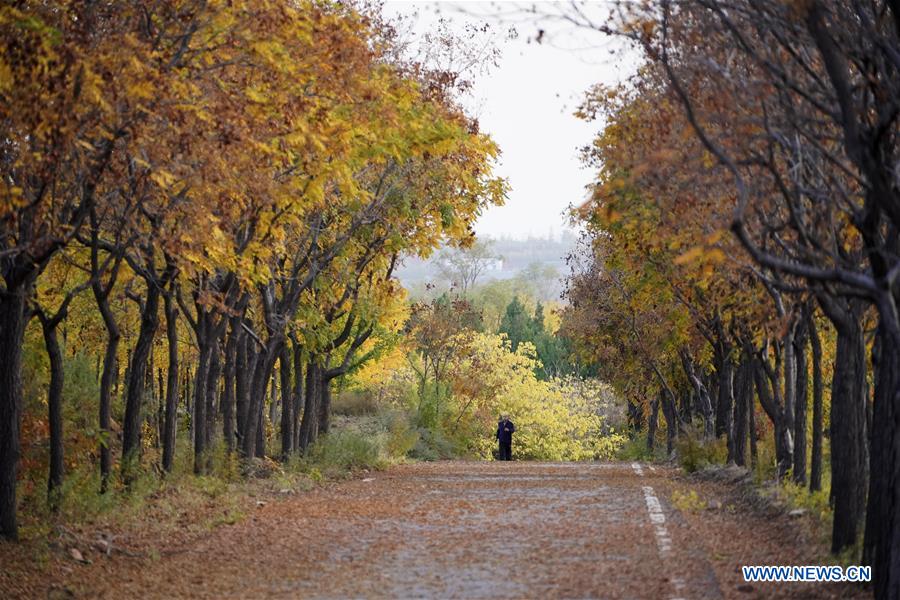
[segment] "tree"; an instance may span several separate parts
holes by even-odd
[[[441,275],[450,283],[452,287],[461,291],[461,295],[465,297],[473,289],[478,278],[494,263],[501,258],[492,251],[490,242],[478,240],[468,247],[453,249],[442,249],[435,262]]]

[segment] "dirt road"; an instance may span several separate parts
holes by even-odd
[[[740,564],[816,564],[808,545],[797,539],[797,524],[785,516],[755,514],[729,504],[722,485],[690,483],[715,509],[678,510],[672,500],[674,491],[689,487],[673,470],[632,463],[553,464],[452,462],[410,465],[290,497],[268,501],[239,524],[223,527],[183,549],[147,560],[123,557],[99,560],[71,579],[74,595],[95,597],[322,598],[367,597],[508,598],[531,597],[686,599],[862,596],[861,589],[835,584],[744,584],[739,575]]]

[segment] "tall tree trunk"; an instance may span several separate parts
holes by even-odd
[[[208,313],[198,312],[197,326],[195,330],[198,347],[198,361],[194,376],[193,409],[192,421],[193,425],[194,455],[194,473],[199,474],[205,473],[207,468],[207,409],[207,389],[212,351],[212,344],[209,339],[211,336],[209,318]]]
[[[235,381],[235,417],[238,449],[242,447],[242,442],[246,433],[247,411],[249,402],[250,386],[253,372],[255,368],[255,353],[251,345],[253,342],[249,335],[242,335],[237,341]]]
[[[876,599],[900,598],[900,321],[897,310],[897,299],[882,300],[883,306],[879,306],[879,320],[873,357],[875,373],[872,443],[870,456],[871,468],[863,559],[864,563],[872,565]]]
[[[652,453],[655,448],[655,438],[658,424],[659,402],[659,398],[655,396],[651,402],[649,418],[648,419],[647,442],[647,449]]]
[[[813,314],[809,312],[807,325],[812,353],[813,379],[813,403],[811,460],[810,469],[810,491],[816,491],[821,490],[822,472],[823,419],[823,394],[824,388],[822,370],[822,349]]]
[[[206,412],[205,445],[207,449],[207,468],[211,470],[212,464],[212,457],[213,437],[218,409],[219,385],[222,364],[221,357],[219,337],[215,331],[213,334],[214,338],[211,343],[211,349],[206,386]]]
[[[25,315],[27,299],[31,292],[34,279],[33,273],[11,284],[8,274],[4,273],[7,284],[3,300],[0,304],[0,538],[18,540],[16,505],[16,486],[17,470],[20,452],[20,433],[23,398],[21,380],[21,367],[26,319]]]
[[[50,451],[48,482],[47,493],[48,503],[53,511],[58,509],[60,497],[60,490],[64,476],[64,451],[63,438],[62,395],[64,380],[63,358],[58,339],[57,331],[58,321],[39,315],[50,368],[50,377],[48,391],[48,416]]]
[[[752,406],[752,377],[750,373],[751,365],[750,358],[743,354],[741,362],[738,368],[735,383],[734,431],[731,461],[740,466],[746,466],[746,454],[748,433],[749,411]]]
[[[693,387],[698,406],[704,422],[704,436],[708,441],[714,437],[714,411],[708,389],[696,371],[693,361],[687,351],[680,352],[682,364],[686,377]]]
[[[767,360],[764,356],[755,358],[754,363],[754,376],[757,394],[763,408],[773,425],[778,478],[781,479],[790,468],[792,456],[791,432],[785,432],[786,425],[783,413],[779,383],[781,379],[781,371],[777,368],[771,371],[766,370],[762,362]]]
[[[280,343],[276,343],[270,339],[266,346],[259,351],[249,388],[249,398],[247,409],[245,427],[241,450],[245,458],[250,459],[258,455],[258,449],[264,449],[265,426],[264,421],[265,400],[268,389],[268,383],[271,377],[276,359],[280,352]]]
[[[243,344],[243,331],[240,325],[241,317],[231,317],[230,331],[225,346],[224,386],[222,402],[223,430],[226,451],[229,455],[235,450],[235,405],[236,385],[235,385],[239,346]]]
[[[667,455],[671,457],[674,452],[674,443],[678,434],[678,417],[674,399],[666,390],[661,390],[660,393],[659,401],[667,427],[666,437],[667,447]]]
[[[752,380],[748,384],[749,393],[747,397],[748,405],[748,428],[750,455],[750,461],[751,469],[756,469],[758,465],[757,430],[756,423],[756,411],[755,396],[753,390]],[[748,379],[752,379],[752,373],[753,368],[752,363],[748,368]]]
[[[780,476],[785,476],[789,470],[793,472],[793,461],[795,441],[794,436],[796,400],[797,366],[794,342],[796,324],[792,323],[782,339],[783,363],[783,385],[782,416],[783,422],[781,435],[782,433],[785,458],[784,465],[780,471]]]
[[[727,462],[734,462],[734,435],[733,431],[734,391],[734,364],[729,356],[722,360],[719,371],[719,393],[716,414],[716,436],[726,435],[727,457]]]
[[[159,310],[160,288],[157,282],[148,282],[146,295],[142,312],[138,339],[133,349],[127,387],[123,433],[122,466],[123,481],[127,484],[132,483],[136,475],[140,460],[141,424],[143,401],[148,360],[152,349],[153,342],[159,322]]]
[[[103,361],[103,369],[101,377],[99,403],[99,430],[100,434],[99,451],[99,456],[101,479],[100,492],[105,493],[108,489],[109,479],[112,466],[112,459],[110,447],[112,434],[110,426],[111,416],[111,396],[114,380],[118,381],[118,364],[117,355],[118,347],[121,336],[118,326],[112,316],[112,313],[104,298],[105,310],[101,306],[101,312],[104,316],[104,320],[107,330],[107,338]],[[108,320],[106,312],[109,316]]]
[[[294,377],[294,382],[295,386],[292,400],[293,404],[292,413],[292,448],[296,451],[299,446],[299,439],[300,417],[303,405],[303,355],[302,346],[294,340],[293,345]]]
[[[867,480],[866,427],[866,370],[865,341],[860,319],[864,306],[857,300],[846,301],[820,297],[819,302],[829,319],[834,323],[837,333],[830,417],[831,425],[831,445],[832,497],[834,501],[834,512],[832,542],[832,552],[837,553],[856,543],[863,514]]]
[[[328,434],[330,427],[331,399],[331,382],[336,376],[330,376],[325,373],[325,368],[319,371],[319,380],[316,385],[319,391],[318,408],[319,412],[317,426],[318,434]]]
[[[270,385],[269,422],[273,427],[277,420],[279,400],[278,391],[278,385],[277,383],[278,379],[273,368]],[[281,352],[279,352],[279,357],[281,356]]]
[[[165,472],[171,472],[174,464],[175,448],[177,429],[177,407],[179,395],[178,336],[177,320],[178,310],[171,291],[163,297],[164,299],[168,352],[168,367],[165,398],[165,423],[163,431],[163,450],[162,467]]]
[[[806,349],[808,338],[808,320],[805,316],[799,324],[794,340],[794,353],[796,365],[796,372],[794,430],[793,477],[794,481],[802,486],[806,486],[807,444],[807,427],[808,387],[809,379]],[[805,307],[804,313],[808,311]]]
[[[266,435],[265,406],[264,402],[259,405],[258,416],[258,426],[255,441],[255,456],[262,458],[266,457]]]
[[[319,382],[318,372],[321,368],[315,361],[314,357],[311,357],[307,364],[306,377],[306,394],[303,414],[300,427],[298,445],[300,450],[305,454],[309,448],[315,441],[318,429],[317,421],[319,412],[317,404],[319,396],[317,387]]]
[[[279,365],[282,400],[281,425],[281,440],[282,460],[286,462],[290,457],[293,452],[293,415],[292,413],[293,405],[291,379],[291,362],[290,351],[287,344],[283,344],[279,359]]]

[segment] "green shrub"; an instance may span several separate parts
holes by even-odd
[[[412,458],[420,460],[430,461],[453,458],[457,454],[457,449],[456,445],[439,431],[421,427],[417,431],[417,440],[413,447],[408,454]]]
[[[409,420],[406,414],[396,411],[391,411],[380,414],[381,424],[386,431],[385,438],[385,450],[389,458],[405,458],[413,450],[420,438],[419,432],[412,428]]]
[[[724,464],[727,457],[727,445],[724,438],[712,440],[704,440],[703,435],[699,430],[685,432],[676,442],[676,450],[680,463],[686,472],[692,473],[714,464]]]
[[[628,439],[621,444],[616,453],[616,459],[626,461],[656,461],[665,459],[665,448],[658,443],[653,451],[648,449],[646,436],[639,433],[636,437]]]
[[[367,390],[349,390],[335,394],[332,400],[332,410],[335,415],[356,416],[375,414],[378,410],[378,404],[376,396]]]
[[[386,461],[382,456],[377,441],[371,438],[349,430],[336,430],[320,438],[312,449],[309,459],[311,463],[321,465],[327,469],[349,470],[367,468],[373,468],[378,469],[386,466]]]

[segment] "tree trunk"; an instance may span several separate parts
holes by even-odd
[[[871,470],[863,559],[864,563],[872,565],[876,599],[894,599],[900,597],[900,324],[898,320],[896,303],[889,301],[886,306],[879,306],[879,321],[873,357],[875,380],[872,443],[870,458]]]
[[[284,344],[280,353],[279,362],[282,402],[281,425],[281,434],[282,460],[286,462],[290,457],[293,452],[293,405],[291,379],[291,362],[290,351],[287,344]]]
[[[218,411],[219,385],[222,364],[218,332],[213,332],[214,339],[212,340],[206,386],[206,411],[205,444],[207,451],[207,468],[211,469],[213,438]]]
[[[676,407],[674,400],[666,390],[661,390],[659,401],[666,423],[667,430],[666,434],[667,450],[667,455],[671,457],[674,452],[674,443],[678,434],[678,417]]]
[[[207,460],[206,434],[207,422],[207,388],[212,350],[212,344],[208,341],[210,329],[207,316],[199,313],[196,334],[199,353],[197,366],[194,377],[193,404],[193,411],[194,469],[194,474],[201,474],[206,472]]]
[[[787,432],[780,399],[780,391],[777,386],[780,380],[780,370],[776,369],[769,376],[762,363],[765,357],[755,358],[754,376],[757,393],[762,406],[773,425],[778,478],[781,479],[790,468],[792,456],[791,432]]]
[[[264,402],[260,404],[258,414],[258,424],[255,442],[255,456],[262,458],[266,457],[266,447],[265,406]]]
[[[50,452],[47,497],[50,508],[54,511],[58,509],[60,497],[60,488],[63,482],[64,474],[64,452],[63,437],[62,396],[64,381],[64,373],[63,358],[57,335],[58,322],[41,316],[40,320],[50,367],[50,377],[48,391],[48,416]]]
[[[750,358],[744,354],[737,371],[735,387],[737,392],[735,396],[734,419],[734,429],[732,451],[729,459],[739,466],[746,466],[746,456],[749,416],[749,411],[752,407],[752,376],[750,372],[751,366]]]
[[[16,505],[16,486],[17,470],[20,451],[20,436],[22,405],[21,367],[24,332],[26,323],[25,313],[27,300],[33,281],[33,275],[23,281],[11,286],[8,279],[4,297],[0,305],[0,538],[18,540]]]
[[[235,450],[235,401],[236,389],[235,382],[239,348],[243,343],[243,331],[240,325],[241,317],[232,317],[229,335],[225,345],[224,388],[222,400],[223,434],[226,451],[229,455]],[[241,369],[245,368],[242,363]]]
[[[292,448],[296,451],[299,446],[299,438],[300,416],[303,405],[303,354],[301,345],[294,341],[293,346],[294,376],[294,382],[295,386],[292,400],[293,404],[292,413]]]
[[[734,443],[733,422],[734,400],[734,364],[727,354],[722,360],[718,371],[719,391],[716,414],[716,437],[726,436],[727,454],[727,462],[734,462]]]
[[[793,478],[796,483],[802,486],[806,485],[806,462],[808,388],[809,376],[806,350],[808,334],[807,321],[805,317],[800,323],[794,339],[794,353],[796,365],[796,374],[794,427]]]
[[[249,388],[249,399],[247,405],[245,428],[241,449],[245,458],[252,459],[260,448],[264,449],[264,415],[265,398],[268,390],[268,384],[274,367],[275,361],[280,352],[280,344],[270,339],[265,348],[261,349],[255,363],[251,382]]]
[[[711,398],[708,389],[696,372],[693,362],[688,353],[684,350],[681,354],[682,365],[686,375],[694,390],[698,406],[704,421],[704,437],[708,440],[712,439],[714,435],[714,411],[712,405]]]
[[[273,428],[277,420],[278,414],[278,408],[279,402],[277,377],[274,368],[271,375],[270,390],[269,417],[268,421],[272,424]],[[281,356],[281,352],[279,352],[279,357]]]
[[[317,387],[319,378],[318,373],[320,367],[312,359],[307,363],[306,380],[306,395],[303,414],[300,427],[298,444],[301,451],[305,454],[311,445],[315,442],[318,426],[316,422],[318,418],[318,407],[317,405],[319,394]]]
[[[655,438],[658,424],[659,402],[658,396],[654,398],[651,402],[649,418],[648,419],[647,442],[647,449],[652,453],[655,448]]]
[[[327,434],[330,429],[331,397],[331,381],[335,378],[331,377],[320,376],[318,384],[319,393],[318,408],[319,412],[318,421],[318,434]]]
[[[860,319],[864,307],[857,301],[844,301],[820,297],[819,302],[827,316],[835,325],[837,332],[830,418],[831,424],[831,464],[832,478],[831,489],[834,506],[832,542],[832,552],[836,554],[856,543],[864,508],[868,465],[866,459],[866,370],[865,341]]]
[[[138,339],[133,349],[127,386],[125,411],[123,431],[122,468],[123,481],[128,485],[134,481],[140,460],[141,432],[141,423],[143,400],[148,360],[152,349],[153,342],[159,322],[159,308],[160,288],[156,282],[148,282],[146,296],[142,312]]]
[[[242,449],[242,442],[246,433],[247,412],[252,374],[255,369],[255,353],[252,347],[253,342],[249,335],[242,335],[237,342],[235,373],[235,416],[237,440],[237,447]]]
[[[813,315],[808,314],[808,328],[812,355],[813,377],[813,403],[811,459],[810,470],[810,491],[816,491],[821,490],[822,468],[823,420],[823,392],[824,388],[822,370],[822,349],[820,340]]]
[[[756,421],[755,398],[753,390],[753,385],[752,380],[747,382],[748,390],[748,394],[747,398],[748,404],[748,428],[750,455],[750,461],[751,469],[756,469],[758,464],[757,434]],[[752,379],[752,372],[753,368],[751,363],[748,367],[748,380]]]
[[[177,429],[177,407],[179,395],[178,338],[177,322],[178,310],[171,291],[164,298],[168,352],[168,368],[165,398],[165,423],[163,433],[163,452],[162,465],[165,472],[171,472],[174,464],[175,448]]]

